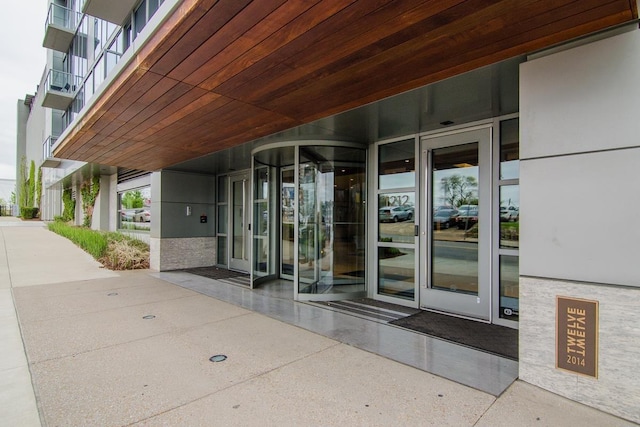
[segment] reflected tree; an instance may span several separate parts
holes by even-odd
[[[128,191],[122,196],[121,203],[124,208],[128,209],[139,208],[143,207],[144,200],[141,191],[137,190],[132,191]]]
[[[450,205],[456,207],[465,204],[477,204],[477,190],[478,184],[477,179],[473,176],[465,176],[457,174],[440,179],[446,202]]]

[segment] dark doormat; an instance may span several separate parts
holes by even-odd
[[[518,361],[518,330],[496,325],[483,323],[427,311],[422,312],[390,322],[390,324],[413,330],[435,337],[514,360]]]
[[[200,267],[196,268],[185,269],[181,271],[213,279],[227,279],[239,277],[249,277],[249,275],[245,273],[235,271],[217,267]]]

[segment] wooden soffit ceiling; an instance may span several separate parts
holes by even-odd
[[[290,0],[253,1],[241,0],[184,0],[140,50],[123,71],[70,130],[55,152],[56,157],[145,170],[155,170],[230,147],[509,58],[528,53],[636,19],[635,0],[551,0],[541,1],[519,0],[422,0]]]

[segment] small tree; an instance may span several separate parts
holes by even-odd
[[[28,194],[28,180],[26,164],[26,157],[22,156],[19,167],[19,173],[17,178],[16,187],[18,191],[18,204],[20,208],[28,206],[27,202]]]
[[[456,207],[465,204],[472,204],[473,200],[477,201],[477,189],[478,185],[476,177],[470,176],[465,176],[457,174],[441,179],[441,183],[445,197],[446,202],[450,205]]]
[[[77,202],[73,199],[72,192],[72,188],[65,188],[62,195],[63,205],[63,212],[62,217],[64,221],[70,221],[74,220],[75,216],[75,202]]]
[[[140,190],[134,190],[132,191],[128,191],[122,196],[121,203],[123,208],[127,209],[142,208],[144,204],[144,199]]]
[[[28,196],[26,202],[26,207],[34,207],[35,201],[36,186],[35,171],[35,162],[32,160],[30,163],[29,173],[29,177],[27,185]]]
[[[83,225],[87,227],[91,226],[92,217],[95,203],[100,187],[100,179],[98,176],[94,176],[91,180],[86,181],[81,187],[82,201],[82,205],[84,216]]]
[[[42,192],[42,169],[43,168],[39,167],[37,173],[37,178],[34,182],[34,193],[35,195],[34,200],[35,206],[39,208],[41,204]]]

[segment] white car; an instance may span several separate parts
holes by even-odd
[[[413,207],[397,206],[387,206],[379,209],[379,222],[395,222],[408,220],[412,219],[413,215]]]
[[[513,206],[506,207],[501,205],[500,210],[500,221],[507,222],[514,222],[519,220],[519,209]]]
[[[140,209],[136,210],[133,216],[133,221],[136,222],[150,222],[151,220],[150,215],[150,211],[147,209]]]

